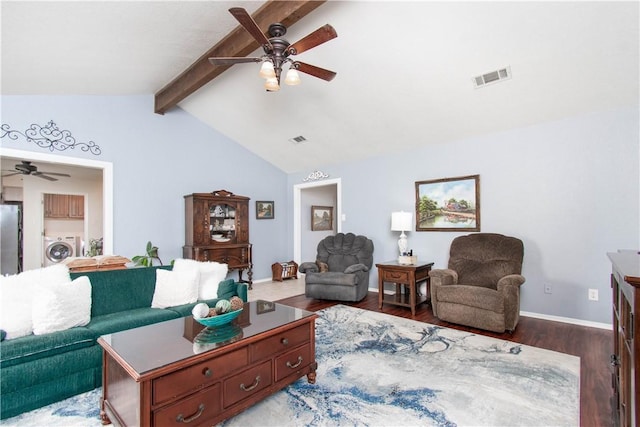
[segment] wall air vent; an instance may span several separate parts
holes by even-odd
[[[507,80],[511,78],[511,71],[510,66],[506,66],[508,67],[503,68],[483,74],[479,76],[473,77],[473,81],[476,88],[482,87],[491,84],[502,81]]]
[[[299,144],[306,142],[307,140],[305,137],[300,135],[289,139],[289,141],[296,145]]]

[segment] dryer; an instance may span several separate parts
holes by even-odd
[[[77,240],[75,236],[44,236],[44,266],[48,266],[57,264],[68,258],[77,256]]]

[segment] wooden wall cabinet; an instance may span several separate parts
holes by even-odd
[[[84,196],[80,195],[54,194],[44,194],[44,218],[67,219],[84,219]]]
[[[185,196],[185,244],[183,248],[183,257],[200,261],[213,261],[228,264],[229,270],[238,270],[239,276],[239,281],[250,284],[248,289],[252,289],[252,248],[249,238],[249,198],[237,195],[225,190],[219,190],[208,193],[195,193]],[[247,270],[247,280],[242,280],[243,270]]]
[[[622,251],[615,253],[609,253],[608,256],[613,265],[613,271],[611,277],[611,283],[613,290],[613,318],[614,354],[610,357],[613,370],[612,383],[614,390],[613,403],[613,425],[620,426],[640,426],[640,404],[638,394],[640,387],[640,338],[638,334],[640,327],[639,315],[640,311],[640,254],[636,251]]]

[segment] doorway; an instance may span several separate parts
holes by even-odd
[[[335,202],[334,213],[334,219],[333,233],[337,233],[342,232],[342,199],[341,178],[332,179],[309,183],[298,184],[293,186],[293,212],[294,228],[293,232],[294,248],[294,260],[298,263],[311,260],[303,258],[303,246],[306,248],[312,247],[315,260],[315,249],[319,240],[327,234],[318,235],[317,232],[313,233],[306,229],[303,229],[303,223],[310,222],[311,218],[310,206],[305,201],[305,191],[314,192],[323,188],[327,190],[330,198]]]
[[[102,175],[101,191],[101,224],[100,228],[103,239],[103,247],[104,253],[113,253],[113,164],[108,162],[43,153],[2,148],[2,162],[9,160],[12,162],[24,160],[49,164],[58,167],[69,167],[77,171],[98,172]],[[25,216],[23,240],[24,266],[25,270],[37,268],[41,266],[43,258],[43,207],[42,203],[43,193],[60,192],[56,190],[40,190],[36,191],[25,189],[22,196],[25,215],[28,207],[37,220],[28,223]],[[94,215],[97,219],[100,215]]]

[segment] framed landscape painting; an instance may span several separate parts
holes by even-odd
[[[419,181],[415,183],[416,201],[416,231],[480,231],[480,208],[479,185],[479,175],[466,176],[425,181]]]
[[[256,201],[256,219],[274,219],[274,201]]]
[[[319,206],[311,206],[311,231],[329,231],[333,230],[333,207]]]

